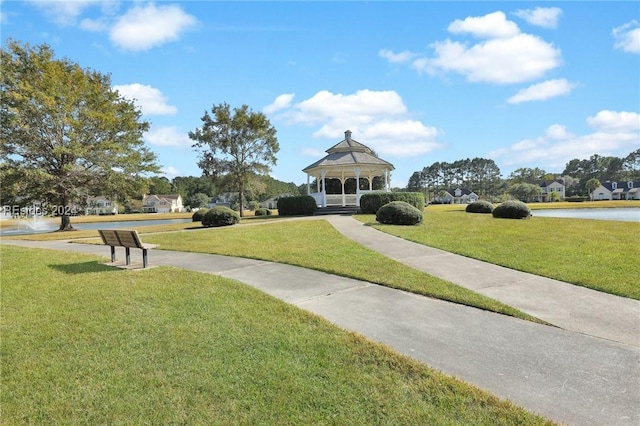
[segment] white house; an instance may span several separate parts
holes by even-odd
[[[462,188],[458,187],[458,188],[445,191],[437,197],[437,201],[438,201],[444,204],[469,204],[478,200],[479,196],[474,192],[466,188]]]
[[[288,193],[284,193],[270,198],[259,203],[260,207],[263,208],[272,209],[276,209],[277,207],[278,199],[292,196],[292,194]]]
[[[565,199],[565,186],[562,181],[558,180],[554,180],[552,181],[542,181],[538,183],[541,189],[541,192],[539,196],[537,201],[541,202],[545,202],[550,201],[550,196],[552,193],[556,193],[559,195],[559,199]]]
[[[85,215],[113,215],[118,214],[118,210],[117,203],[113,202],[108,198],[102,195],[92,197],[91,196],[87,198],[87,206],[85,210]]]
[[[159,195],[161,194],[152,194],[143,196],[142,209],[143,213],[170,213],[183,212],[185,211],[181,195],[177,194]]]
[[[603,183],[591,193],[592,200],[640,200],[640,181],[613,182],[605,182]]]

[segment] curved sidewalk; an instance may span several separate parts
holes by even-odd
[[[287,302],[321,316],[342,327],[388,345],[397,351],[536,412],[556,421],[579,425],[636,425],[640,423],[640,348],[630,345],[530,322],[368,283],[284,264],[214,255],[158,250],[153,250],[149,255],[150,264],[169,266],[216,274],[243,282]],[[1,243],[94,254],[108,258],[110,249],[106,246],[68,243],[63,241],[39,242],[2,240]],[[132,254],[134,261],[141,255],[134,250]],[[371,229],[378,235],[386,235]]]
[[[349,216],[326,216],[327,220],[340,232],[349,238],[396,261],[495,299],[564,329],[640,347],[640,301],[616,296],[563,282],[514,270],[429,247],[381,232]]]

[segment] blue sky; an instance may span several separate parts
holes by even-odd
[[[9,38],[32,44],[48,43],[59,57],[67,57],[85,67],[111,74],[113,86],[124,96],[134,99],[152,125],[144,140],[156,154],[168,178],[201,174],[187,133],[200,126],[203,112],[222,102],[264,112],[276,128],[281,149],[272,176],[299,184],[308,180],[301,169],[324,156],[324,151],[344,138],[344,130],[352,130],[354,139],[371,147],[384,159],[395,165],[391,185],[404,187],[412,173],[435,162],[481,157],[494,159],[505,176],[518,167],[539,167],[551,172],[562,172],[567,161],[597,154],[624,156],[640,147],[640,2],[348,2],[62,1],[6,1],[0,1],[2,42]]]

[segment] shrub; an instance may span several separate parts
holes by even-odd
[[[514,200],[510,200],[500,204],[494,208],[492,213],[494,218],[522,219],[530,218],[531,212],[528,206],[522,202]]]
[[[257,216],[268,216],[272,215],[272,214],[271,210],[264,208],[259,208],[255,210],[254,215]]]
[[[381,223],[385,224],[404,225],[415,225],[421,223],[423,219],[423,212],[407,202],[401,201],[393,201],[379,208],[376,214],[376,220]]]
[[[490,202],[482,200],[478,200],[467,205],[466,209],[465,211],[469,213],[492,213],[494,207]]]
[[[568,202],[581,202],[588,201],[589,199],[589,197],[574,195],[575,196],[570,196],[565,198],[564,200]]]
[[[195,222],[202,222],[203,219],[205,214],[207,213],[208,209],[198,209],[192,216],[192,221]]]
[[[222,206],[218,206],[208,211],[207,211],[202,220],[202,225],[206,227],[213,227],[226,226],[236,224],[240,222],[240,217],[238,213],[231,209],[227,207]]]
[[[425,205],[424,194],[417,192],[375,192],[362,195],[360,201],[360,212],[364,214],[376,214],[379,208],[393,201],[403,201],[413,206],[421,212],[423,212]]]
[[[312,215],[317,208],[316,200],[311,196],[293,196],[291,197],[284,197],[279,199],[277,203],[278,213],[281,216],[308,215]]]

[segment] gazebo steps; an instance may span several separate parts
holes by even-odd
[[[319,208],[314,212],[314,216],[325,215],[352,215],[358,213],[360,207],[354,206],[329,206],[324,208]]]

